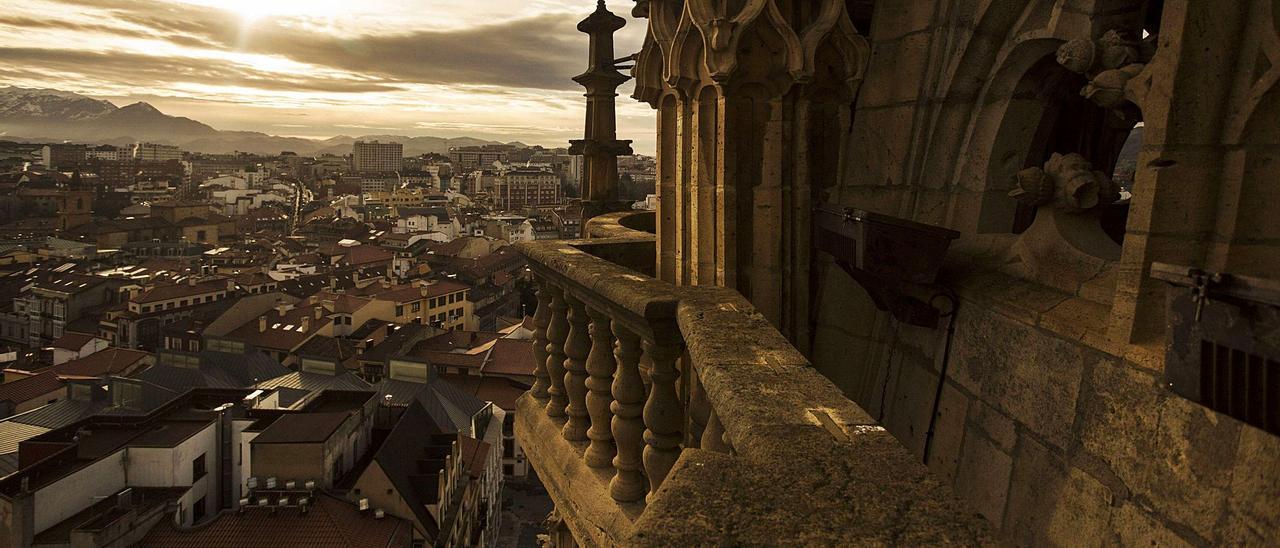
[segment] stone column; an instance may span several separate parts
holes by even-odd
[[[589,322],[584,303],[572,295],[566,294],[566,302],[569,306],[568,321],[570,328],[565,344],[564,377],[565,390],[568,397],[568,404],[565,411],[568,419],[562,430],[562,434],[567,441],[582,441],[587,439],[586,434],[589,424],[586,403],[586,360],[591,348],[591,340],[588,333]]]
[[[549,396],[546,408],[547,416],[554,418],[564,417],[568,401],[564,383],[564,363],[565,357],[564,346],[568,333],[568,324],[566,316],[567,307],[562,289],[548,283],[545,287],[550,293],[551,299],[549,305],[551,319],[547,331],[548,343],[546,348],[547,352],[546,369],[549,377],[550,385],[547,391]]]
[[[649,397],[644,407],[644,440],[646,444],[643,454],[644,467],[649,480],[649,491],[651,496],[659,488],[680,454],[681,432],[684,412],[676,387],[679,374],[676,364],[684,348],[678,343],[650,343],[646,341],[644,345],[645,352],[653,360],[652,381]]]
[[[590,428],[587,433],[590,443],[585,455],[585,460],[588,466],[599,468],[611,465],[616,452],[611,431],[611,422],[613,417],[610,406],[613,399],[610,391],[617,363],[614,354],[615,338],[612,332],[612,322],[606,313],[594,308],[588,308],[587,313],[591,319],[590,331],[592,342],[591,351],[587,359],[586,367],[589,376],[586,382],[587,392],[586,403],[590,417]]]
[[[551,296],[545,280],[539,279],[538,304],[533,320],[535,326],[532,352],[534,356],[535,366],[535,382],[531,389],[532,396],[539,399],[545,399],[549,396],[548,391],[550,384],[546,364],[548,356],[547,346],[548,344],[547,331],[550,320],[550,310]]]
[[[616,500],[622,502],[634,502],[644,498],[647,488],[642,469],[642,460],[644,423],[641,418],[644,406],[645,389],[639,374],[640,339],[636,334],[620,324],[614,323],[612,329],[617,341],[615,355],[617,366],[616,373],[611,387],[613,399],[611,406],[612,413],[611,432],[616,444],[617,453],[613,460],[616,473],[610,483],[610,495]]]
[[[596,11],[578,24],[578,30],[590,36],[588,71],[573,78],[586,89],[587,109],[584,139],[571,141],[570,154],[584,155],[584,177],[582,226],[593,216],[623,209],[618,197],[617,156],[631,154],[630,141],[617,140],[615,99],[617,87],[630,78],[619,72],[614,55],[613,34],[625,26],[626,20],[608,11],[603,0],[599,0]]]
[[[808,347],[811,275],[810,213],[815,201],[825,201],[838,178],[850,121],[849,112],[869,56],[869,45],[855,30],[844,0],[812,0],[798,4],[772,0],[732,3],[713,0],[654,0],[637,5],[636,11],[650,17],[648,38],[635,63],[636,97],[658,109],[659,218],[658,222],[659,276],[682,285],[718,285],[736,289],[802,350]]]

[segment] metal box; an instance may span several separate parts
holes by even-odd
[[[951,241],[959,237],[959,232],[943,228],[858,209],[823,205],[815,209],[815,239],[817,247],[854,267],[877,277],[904,281],[917,284],[933,284]]]
[[[1207,272],[1190,267],[1153,263],[1150,276],[1173,285],[1167,296],[1167,339],[1164,381],[1169,390],[1180,396],[1273,434],[1280,434],[1280,281]]]

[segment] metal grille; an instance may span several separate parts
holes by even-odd
[[[1200,340],[1200,402],[1210,408],[1274,434],[1280,434],[1280,364],[1266,358],[1208,340]]]

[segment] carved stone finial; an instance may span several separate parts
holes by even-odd
[[[632,10],[632,17],[637,18],[648,18],[650,9],[650,0],[634,0],[635,4]]]
[[[1008,195],[1024,205],[1031,207],[1037,207],[1053,202],[1055,187],[1051,178],[1039,167],[1032,167],[1020,171],[1015,174],[1015,188]]]
[[[1112,203],[1119,199],[1119,186],[1104,173],[1092,170],[1090,162],[1077,153],[1065,154],[1054,153],[1042,168],[1035,167],[1024,169],[1016,174],[1016,187],[1008,194],[1025,205],[1037,207],[1056,201],[1058,206],[1068,212],[1078,213],[1091,210],[1101,205]]]
[[[1141,72],[1150,56],[1147,52],[1147,42],[1127,38],[1116,30],[1110,30],[1097,40],[1075,39],[1062,44],[1057,50],[1056,61],[1070,71],[1084,75],[1091,80],[1080,93],[1104,108],[1119,110],[1134,100],[1125,93],[1126,84]]]
[[[1073,39],[1059,46],[1056,57],[1057,62],[1070,71],[1083,74],[1092,70],[1097,58],[1097,47],[1091,40],[1081,39]]]

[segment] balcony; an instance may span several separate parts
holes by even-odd
[[[736,544],[991,544],[985,522],[964,507],[880,425],[824,378],[735,290],[712,287],[678,287],[652,277],[655,243],[652,213],[627,212],[596,217],[585,228],[588,240],[525,242],[518,248],[528,259],[540,286],[534,346],[536,384],[518,403],[515,433],[555,504],[562,529],[560,540],[586,545],[690,545],[723,540]]]

